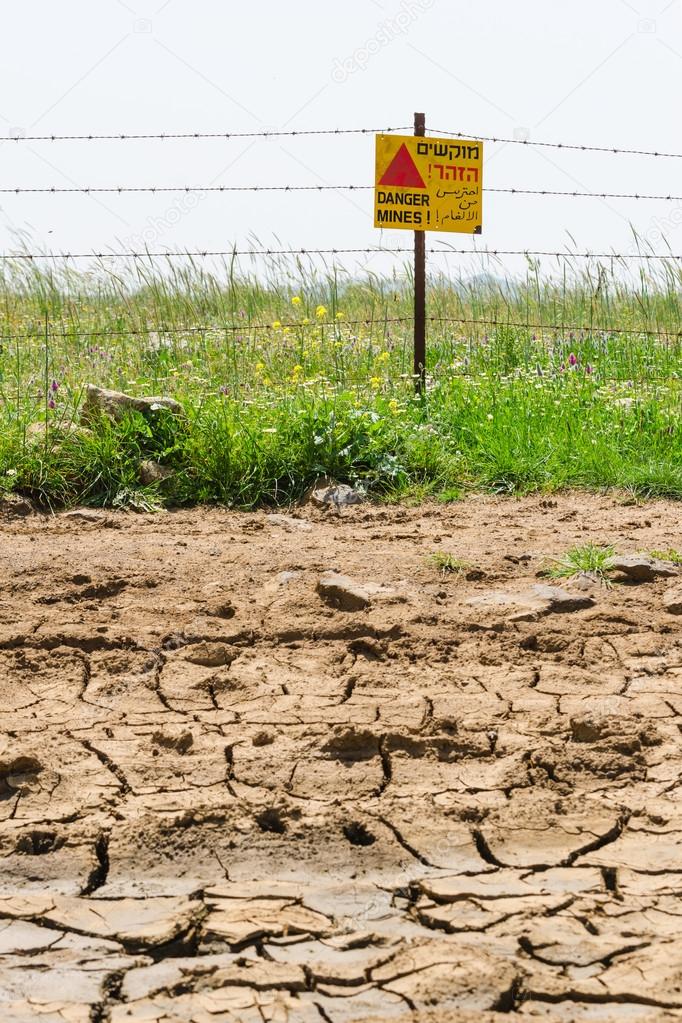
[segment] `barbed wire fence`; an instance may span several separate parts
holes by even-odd
[[[219,258],[334,257],[345,255],[407,255],[413,252],[412,246],[377,246],[359,247],[250,248],[165,250],[141,248],[117,251],[43,252],[0,252],[0,263],[67,262],[87,259],[106,260],[166,260]],[[98,133],[0,136],[0,144],[76,142],[81,143],[153,141],[262,140],[286,138],[370,136],[410,131],[412,126],[393,128],[351,128],[294,130],[136,133]],[[207,185],[161,185],[0,187],[1,195],[112,195],[181,193],[185,194],[373,192],[374,185],[357,184],[279,185]],[[616,263],[674,263],[682,260],[682,254],[672,253],[551,250],[544,249],[460,248],[444,243],[426,250],[430,256],[453,257],[470,256],[491,259],[518,257],[529,259],[552,258],[559,261],[608,259]],[[427,316],[428,323],[570,332],[592,331],[616,336],[633,333],[654,337],[670,337],[671,332],[646,327],[627,329],[610,325],[518,322],[510,318]],[[105,337],[186,333],[270,331],[273,324],[229,323],[178,326],[159,323],[152,326],[118,329],[75,331],[62,324],[46,325],[52,337]],[[682,159],[682,154],[638,148],[541,141],[429,129],[429,134],[501,144],[590,153],[662,159]],[[682,195],[522,188],[511,186],[483,188],[484,193],[522,197],[674,202],[682,204]],[[342,321],[349,326],[364,326],[414,323],[414,316],[384,317]],[[22,340],[36,336],[30,333],[2,333],[3,340]],[[338,321],[317,320],[318,326],[339,326]]]

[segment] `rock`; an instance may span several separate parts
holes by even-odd
[[[80,508],[65,512],[61,516],[61,518],[74,521],[79,521],[91,524],[98,524],[105,521],[105,517],[103,513],[87,508]]]
[[[644,555],[633,555],[629,556],[617,556],[611,559],[608,566],[610,570],[621,572],[629,578],[636,582],[649,582],[661,577],[672,577],[678,574],[676,567],[670,562],[663,561]]]
[[[159,463],[152,460],[145,460],[140,464],[139,473],[140,482],[145,486],[149,486],[161,483],[174,474],[170,468],[164,466]]]
[[[90,422],[103,414],[115,421],[120,421],[127,411],[136,411],[146,415],[161,410],[166,410],[175,415],[182,415],[182,406],[172,398],[155,396],[149,397],[134,397],[121,392],[97,387],[93,385],[86,385],[85,392],[85,398],[81,418],[83,422]]]
[[[588,593],[592,592],[601,585],[603,585],[603,579],[595,572],[581,572],[570,580],[571,587],[575,590]]]
[[[231,664],[239,654],[229,646],[223,643],[213,642],[200,642],[185,648],[184,659],[191,663],[210,668],[216,668]]]
[[[345,484],[339,484],[334,481],[325,478],[316,482],[309,492],[308,498],[312,503],[321,508],[335,507],[339,508],[359,504],[365,501],[364,493]]]
[[[33,514],[34,510],[33,506],[29,500],[15,494],[0,495],[0,515],[12,518],[22,518],[27,516]]]
[[[588,608],[594,606],[594,599],[588,595],[572,593],[559,587],[548,585],[534,585],[531,590],[541,600],[549,603],[549,611],[555,613],[569,613]]]
[[[666,591],[663,598],[663,604],[665,609],[668,613],[677,615],[682,614],[682,586],[676,586]]]
[[[84,437],[92,436],[92,431],[85,427],[73,422],[48,423],[40,421],[32,423],[26,428],[25,437],[27,445],[43,444],[50,441],[55,442],[63,441],[67,437]]]
[[[512,622],[532,621],[550,613],[569,613],[594,606],[594,599],[585,593],[572,593],[558,587],[545,585],[534,585],[531,590],[518,593],[513,593],[502,591],[488,591],[466,601],[466,605],[484,608],[509,608],[514,612],[509,616]]]
[[[317,591],[324,601],[340,610],[349,611],[355,611],[362,610],[368,607],[370,603],[370,596],[367,589],[349,577],[335,572],[330,572],[321,577],[317,585]]]
[[[278,526],[290,531],[295,531],[310,532],[312,528],[311,524],[306,520],[283,514],[268,514],[265,521],[270,525]]]

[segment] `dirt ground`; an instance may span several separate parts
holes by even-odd
[[[606,586],[584,580],[563,585],[576,599],[558,606],[527,597],[545,560],[580,542],[611,543],[622,553],[682,546],[679,504],[569,494],[557,499],[472,499],[458,505],[397,508],[363,506],[327,512],[306,507],[285,515],[204,510],[146,516],[98,513],[0,518],[0,1017],[3,1023],[204,1023],[499,1022],[513,1014],[524,1020],[645,1022],[682,1018],[682,618],[665,608],[674,578]],[[444,577],[428,558],[437,550],[465,560],[471,567]],[[332,569],[358,584],[321,590],[318,583]]]

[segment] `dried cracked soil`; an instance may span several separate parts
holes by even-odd
[[[621,554],[679,546],[679,504],[630,505],[614,496],[567,495],[555,500],[480,498],[449,507],[391,508],[360,506],[338,513],[302,508],[289,515],[202,510],[139,517],[102,513],[0,519],[0,1014],[3,1023],[219,1023],[352,1023],[499,1023],[505,1019],[643,1022],[682,1019],[682,618],[666,610],[666,592],[682,579],[567,583],[570,610],[518,596],[538,585],[542,561],[584,541],[614,544]],[[472,568],[443,577],[428,557],[439,550],[466,561]],[[331,571],[351,577],[346,590],[319,584]]]

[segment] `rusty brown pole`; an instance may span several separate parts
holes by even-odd
[[[421,395],[425,392],[426,380],[426,230],[414,231],[414,375],[416,392]],[[425,113],[414,113],[414,136],[421,137],[425,136]]]

